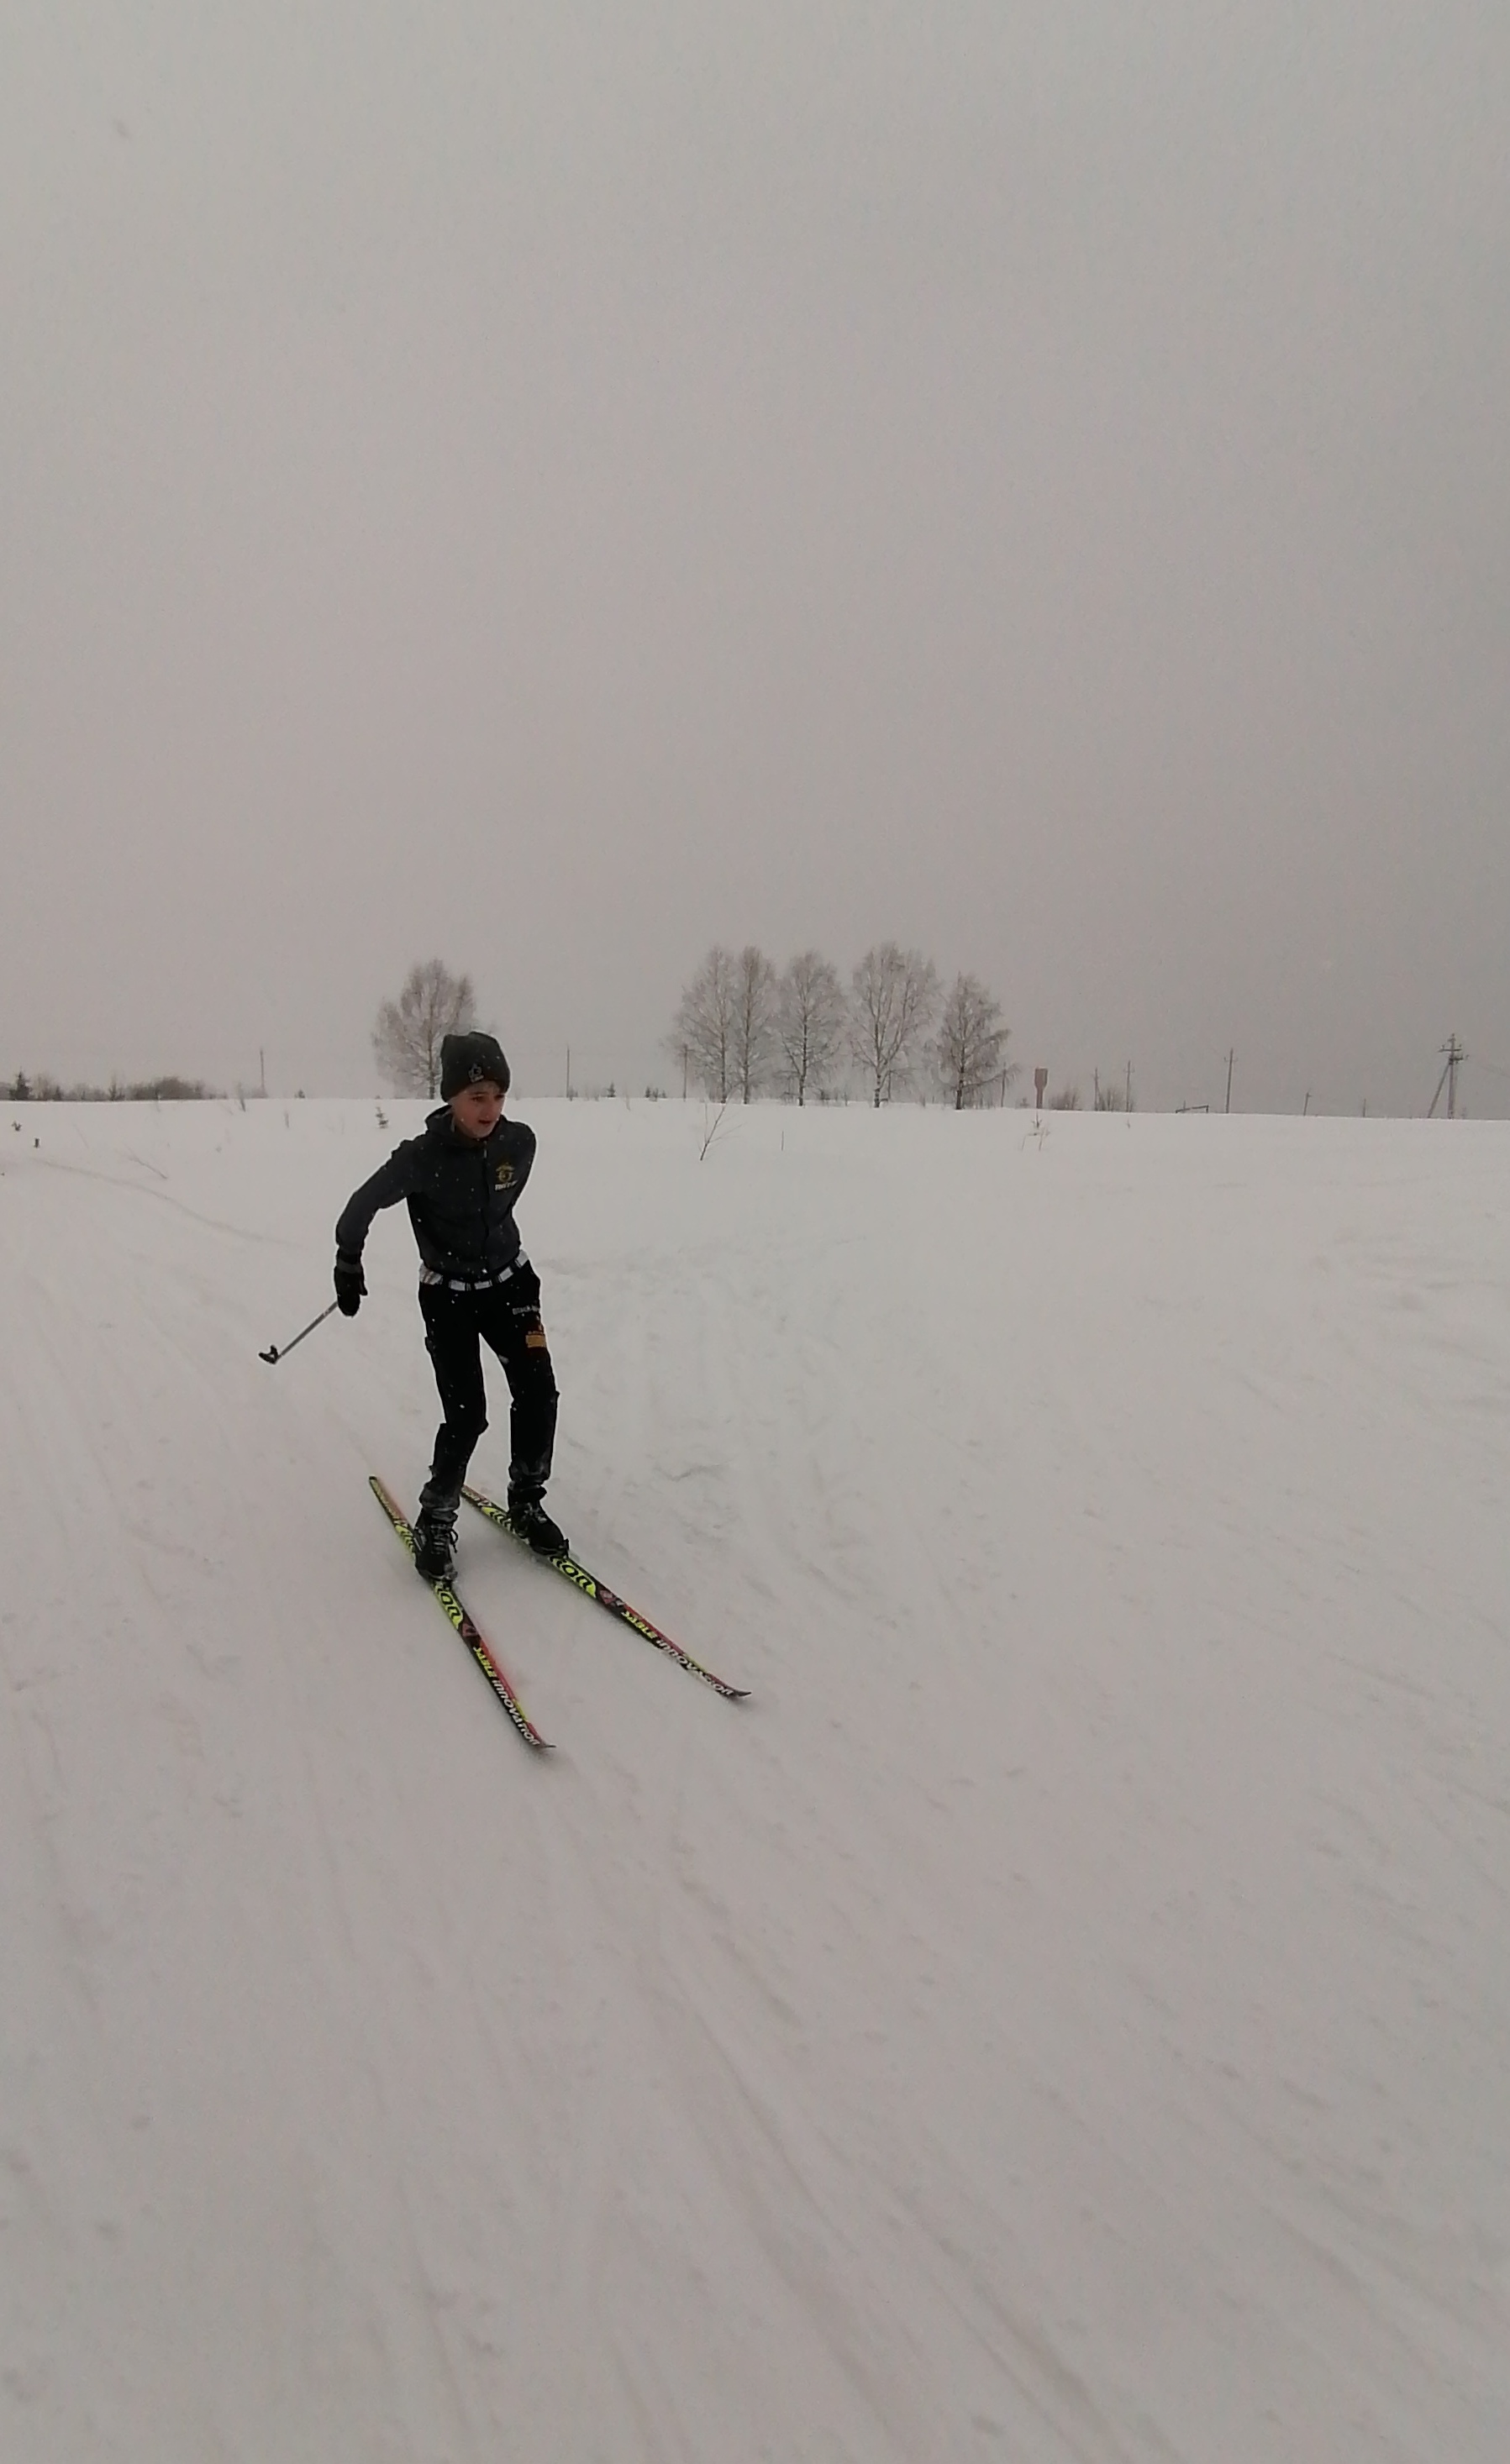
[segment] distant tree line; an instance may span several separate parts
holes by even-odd
[[[1121,1112],[1136,1110],[1130,1064],[1121,1081],[1111,1075],[1103,1080],[1099,1070],[1094,1073],[1093,1109],[1099,1112]],[[1082,1108],[1082,1092],[1077,1083],[1068,1083],[1047,1098],[1050,1110],[1077,1111]]]
[[[1020,1070],[1006,1055],[1010,1035],[997,1000],[976,976],[960,972],[945,994],[934,963],[918,951],[888,940],[866,951],[844,983],[835,965],[815,949],[802,952],[781,971],[752,944],[737,952],[715,945],[683,989],[666,1048],[681,1062],[685,1078],[721,1104],[777,1091],[800,1104],[827,1099],[857,1074],[868,1101],[877,1108],[904,1091],[934,1092],[959,1111],[1002,1100]]]
[[[222,1092],[201,1080],[169,1075],[147,1080],[124,1082],[113,1077],[106,1087],[78,1082],[65,1086],[44,1071],[31,1076],[19,1070],[4,1091],[11,1102],[184,1101],[214,1099]]]
[[[1010,1032],[995,996],[974,974],[959,972],[946,992],[934,962],[918,950],[888,940],[868,949],[844,980],[833,962],[815,949],[804,950],[779,971],[762,949],[713,947],[683,989],[665,1047],[679,1066],[684,1089],[694,1085],[722,1105],[777,1092],[799,1105],[845,1097],[857,1081],[866,1100],[877,1108],[902,1094],[932,1095],[960,1111],[1003,1102],[1022,1073],[1009,1054]],[[440,1046],[445,1035],[475,1027],[477,1008],[471,978],[433,958],[411,965],[399,997],[381,1003],[370,1038],[379,1068],[396,1092],[434,1096],[438,1090]],[[1131,1109],[1131,1068],[1121,1082],[1097,1073],[1093,1100],[1096,1111]],[[1047,1099],[1055,1109],[1079,1110],[1080,1089],[1068,1084]],[[646,1098],[657,1101],[666,1090],[647,1085]],[[614,1082],[587,1091],[615,1095]]]

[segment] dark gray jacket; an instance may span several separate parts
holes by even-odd
[[[421,1134],[399,1145],[381,1168],[351,1196],[336,1225],[337,1249],[359,1257],[375,1213],[406,1199],[423,1265],[447,1278],[488,1279],[514,1263],[522,1244],[512,1211],[532,1169],[536,1147],[535,1133],[526,1126],[501,1117],[485,1141],[469,1140],[457,1128],[448,1106],[432,1112]]]

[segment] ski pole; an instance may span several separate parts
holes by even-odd
[[[274,1345],[257,1355],[268,1364],[275,1364],[339,1308],[339,1301],[332,1301],[322,1311],[283,1347]]]

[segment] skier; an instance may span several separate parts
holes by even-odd
[[[422,1134],[402,1143],[348,1201],[336,1225],[335,1294],[343,1315],[355,1315],[366,1292],[361,1251],[376,1212],[406,1199],[420,1253],[419,1304],[443,1412],[413,1532],[415,1569],[431,1583],[454,1577],[456,1513],[469,1461],[488,1422],[479,1344],[485,1341],[503,1366],[511,1396],[508,1510],[518,1534],[542,1554],[566,1553],[566,1538],[543,1507],[552,1458],[559,1397],[541,1313],[539,1280],[522,1248],[513,1211],[532,1169],[537,1140],[527,1125],[502,1117],[511,1071],[494,1036],[471,1032],[446,1036],[441,1045],[440,1107],[429,1115]]]

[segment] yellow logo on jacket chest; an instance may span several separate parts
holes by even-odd
[[[499,1189],[507,1189],[514,1185],[516,1176],[513,1164],[507,1160],[500,1161],[496,1168],[495,1186]]]

